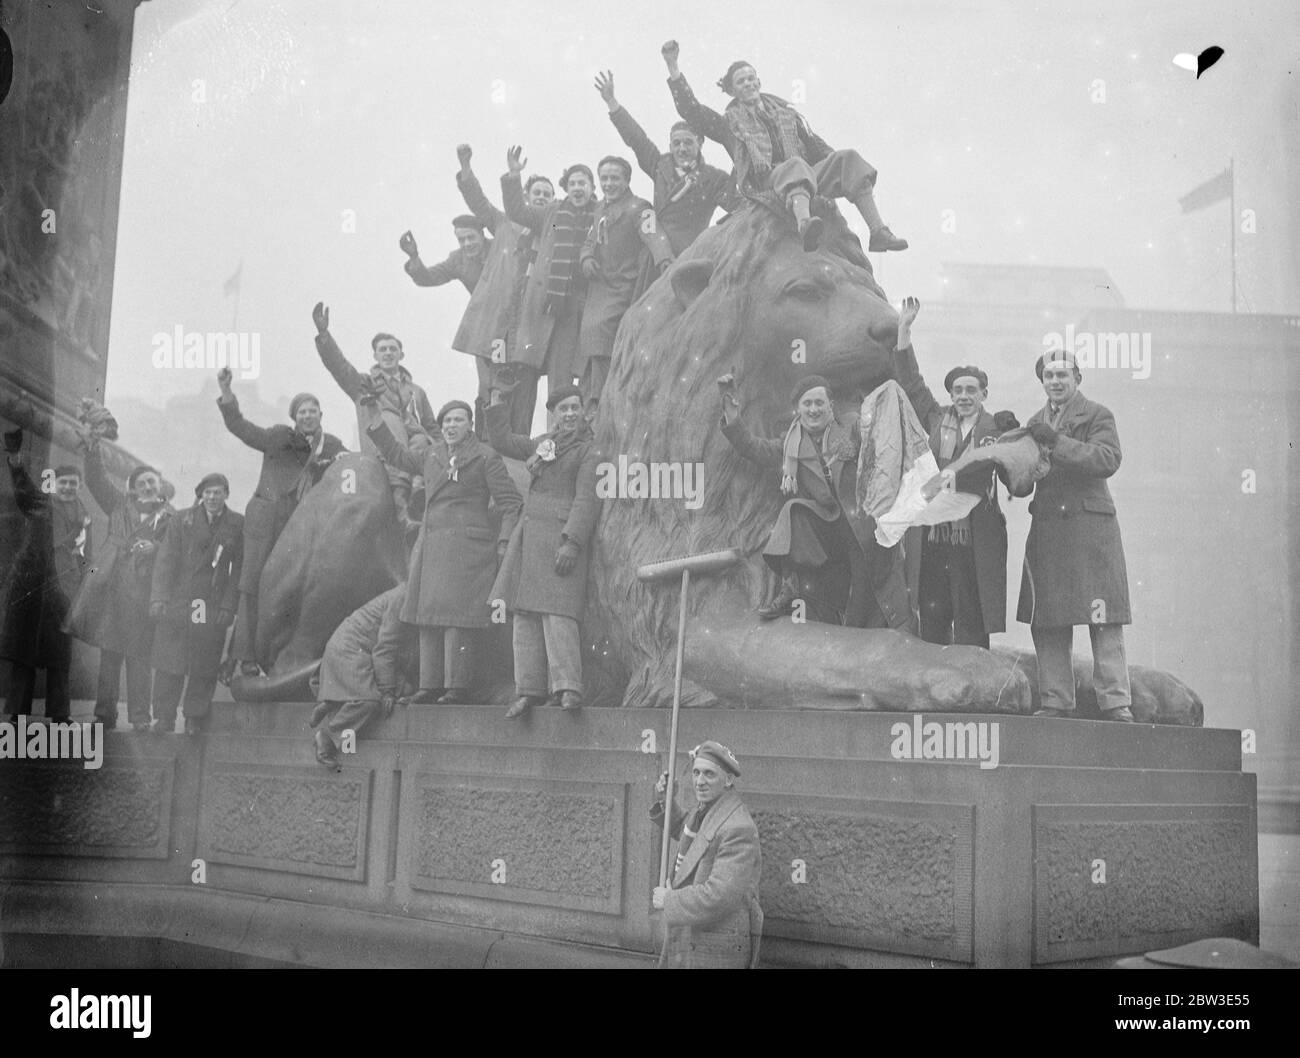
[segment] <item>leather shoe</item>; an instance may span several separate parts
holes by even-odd
[[[813,216],[800,223],[800,234],[805,252],[812,252],[818,249],[825,232],[825,222],[821,217]]]
[[[781,588],[777,595],[767,604],[758,608],[756,612],[761,619],[768,620],[788,614],[792,611],[792,607],[797,595],[794,585],[786,583]]]
[[[581,708],[583,704],[583,700],[581,694],[572,690],[566,690],[561,693],[560,700],[560,707],[564,710],[576,710]]]
[[[262,671],[256,662],[250,661],[245,661],[240,664],[240,672],[244,677],[255,678],[262,675]]]
[[[870,252],[901,251],[907,249],[909,245],[907,241],[894,235],[889,228],[885,226],[871,233],[868,248]]]
[[[438,698],[435,704],[443,705],[462,704],[474,704],[470,698],[468,690],[463,689],[449,688],[442,696]]]
[[[1129,706],[1125,706],[1107,710],[1102,713],[1103,720],[1129,723],[1134,723],[1135,719]]]
[[[327,733],[319,729],[315,734],[315,755],[318,763],[335,771],[341,770],[341,763],[339,759],[337,747]]]
[[[1043,708],[1036,711],[1032,714],[1036,717],[1065,718],[1072,718],[1074,715],[1074,711],[1051,708]]]
[[[540,699],[530,696],[520,696],[510,708],[505,715],[505,719],[510,720],[515,720],[525,715],[529,709],[537,703]]]
[[[434,689],[422,688],[409,698],[408,704],[412,705],[433,704],[441,702],[438,691]]]

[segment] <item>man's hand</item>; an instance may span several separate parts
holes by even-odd
[[[328,332],[329,324],[329,311],[323,302],[318,302],[314,307],[312,311],[312,317],[319,334],[324,334]]]
[[[218,372],[216,378],[222,395],[228,397],[232,395],[231,385],[233,378],[233,373],[229,367],[222,367]]]
[[[661,46],[661,52],[670,74],[670,77],[674,78],[678,76],[679,72],[678,68],[679,46],[677,41],[673,40],[669,40]]]
[[[560,576],[568,576],[576,566],[578,557],[581,549],[571,541],[565,540],[557,550],[554,565],[555,573]]]
[[[652,896],[652,907],[656,910],[663,911],[666,901],[667,887],[657,886],[653,889]]]
[[[468,143],[458,144],[456,150],[458,159],[462,172],[468,174],[471,170],[472,148]]]
[[[736,383],[734,374],[729,372],[718,378],[717,382],[725,420],[729,423],[733,421],[739,409],[739,402],[736,392]]]
[[[668,771],[663,771],[656,782],[655,789],[656,798],[661,801],[664,799],[667,789]],[[673,793],[675,798],[678,788],[678,781],[675,779],[673,783]]]
[[[522,156],[522,146],[511,146],[507,152],[507,164],[509,173],[516,176],[522,174],[527,163],[527,159]]]
[[[410,259],[414,260],[418,259],[419,255],[418,247],[415,239],[411,231],[408,230],[399,237],[399,247]]]
[[[596,75],[594,86],[607,105],[611,113],[620,108],[615,96],[612,71],[605,71]]]
[[[394,694],[390,693],[385,693],[381,695],[380,707],[384,717],[390,717],[393,711],[396,703],[396,698]]]
[[[1048,448],[1054,447],[1059,437],[1059,432],[1046,423],[1041,421],[1031,425],[1028,429],[1029,433],[1037,443]]]
[[[589,280],[596,278],[600,272],[600,266],[594,258],[587,258],[583,260],[581,268],[583,276]]]
[[[1005,410],[994,413],[994,419],[995,425],[1000,432],[1007,432],[1019,428],[1020,424],[1013,411]]]
[[[216,620],[216,624],[219,629],[224,629],[229,628],[234,621],[235,617],[235,612],[224,607],[219,609]]]
[[[902,304],[899,317],[898,334],[896,346],[900,350],[908,348],[911,344],[911,327],[920,311],[920,301],[915,297],[909,296],[904,299]]]

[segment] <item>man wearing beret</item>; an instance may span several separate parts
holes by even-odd
[[[1033,517],[1027,542],[1017,619],[1030,625],[1037,655],[1040,707],[1035,716],[1068,717],[1075,715],[1075,687],[1072,658],[1073,625],[1088,625],[1094,656],[1094,686],[1103,719],[1132,722],[1131,700],[1123,634],[1130,617],[1126,567],[1116,512],[1106,481],[1120,466],[1121,450],[1113,415],[1107,408],[1084,397],[1078,388],[1082,376],[1072,353],[1053,349],[1037,359],[1036,372],[1047,396],[1047,404],[1028,420],[1029,433],[1050,453],[1051,469],[1036,485],[1029,510]]]
[[[184,688],[185,733],[200,734],[210,709],[228,629],[235,618],[242,565],[244,517],[228,508],[229,481],[222,473],[209,473],[195,487],[195,504],[173,519],[161,543],[153,573],[150,614],[156,625],[152,660],[155,673],[153,696],[154,730],[172,734]]]
[[[673,799],[669,821],[671,835],[679,840],[676,859],[670,870],[670,885],[654,888],[651,907],[663,913],[665,936],[659,963],[660,968],[755,968],[758,962],[764,916],[758,898],[761,873],[761,850],[757,828],[733,786],[741,767],[732,751],[720,743],[709,739],[692,750],[692,783],[698,805],[688,818]],[[666,806],[661,798],[651,808],[651,820],[662,829]],[[667,773],[656,784],[656,796],[666,798]]]
[[[28,474],[22,454],[22,429],[6,432],[4,439],[13,485],[14,502],[27,524],[26,537],[9,574],[5,590],[0,591],[5,607],[3,627],[0,631],[0,658],[10,662],[10,678],[3,711],[9,715],[30,714],[38,668],[46,671],[45,715],[52,719],[68,719],[70,712],[71,639],[62,629],[72,597],[76,594],[89,558],[89,515],[78,496],[82,472],[72,464],[54,467],[54,492],[47,496]]]
[[[986,462],[969,468],[955,477],[955,489],[981,497],[975,508],[962,519],[922,529],[919,598],[921,639],[941,645],[959,644],[989,647],[989,633],[1005,631],[1007,538],[1005,517],[999,508],[996,481],[1006,470]],[[988,394],[988,376],[974,365],[953,367],[943,381],[952,403],[941,407],[922,377],[911,341],[911,326],[920,310],[919,300],[910,296],[903,302],[894,357],[896,377],[929,435],[931,448],[940,471],[968,451],[993,444],[1002,433],[1019,425],[1010,411],[991,414],[983,408]]]
[[[310,393],[300,393],[290,401],[289,415],[295,426],[274,425],[266,429],[245,421],[231,388],[232,374],[228,367],[220,369],[217,378],[221,393],[217,403],[227,429],[248,446],[264,454],[259,482],[247,506],[244,522],[243,564],[239,579],[239,604],[231,654],[247,677],[259,674],[255,647],[259,584],[262,570],[279,536],[303,495],[318,481],[326,468],[345,449],[340,439],[322,431],[320,401]]]

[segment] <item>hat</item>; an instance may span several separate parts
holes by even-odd
[[[72,464],[66,464],[55,467],[54,472],[54,477],[57,478],[68,476],[76,476],[79,478],[83,477],[81,469]]]
[[[607,164],[614,164],[620,167],[624,171],[625,180],[630,182],[632,174],[632,168],[629,162],[624,158],[617,156],[609,155],[601,159],[597,167],[597,172]]]
[[[675,133],[679,131],[685,131],[691,133],[698,141],[703,139],[698,131],[688,122],[679,120],[672,125],[670,129],[670,138]]]
[[[213,472],[204,476],[195,487],[195,495],[196,499],[201,497],[204,490],[209,487],[220,485],[229,493],[230,489],[229,481],[225,475],[217,472]]]
[[[1050,350],[1039,357],[1035,365],[1035,371],[1038,381],[1042,380],[1045,363],[1063,364],[1073,369],[1076,378],[1081,378],[1081,373],[1078,367],[1077,360],[1074,353],[1057,348]]]
[[[477,217],[471,214],[462,214],[453,218],[452,223],[453,229],[470,228],[478,230],[482,233],[486,228],[485,223]]]
[[[471,422],[473,421],[473,409],[468,403],[462,400],[453,400],[448,402],[441,408],[437,414],[436,421],[441,427],[444,416],[451,410],[458,408],[464,410],[467,414]]]
[[[289,407],[289,417],[295,420],[297,411],[304,402],[309,401],[315,403],[320,409],[320,401],[314,394],[307,392],[300,392],[291,399]]]
[[[574,172],[580,171],[586,174],[590,183],[595,184],[595,178],[590,168],[584,164],[577,163],[565,169],[560,179],[560,187],[567,191],[567,184],[570,177]]]
[[[976,379],[984,390],[988,390],[988,378],[986,373],[978,367],[971,365],[962,365],[951,369],[944,378],[944,389],[950,392],[955,381],[959,378],[968,376]]]
[[[737,60],[730,65],[724,75],[717,83],[721,89],[729,94],[734,94],[731,82],[734,75],[739,69],[748,66],[752,68],[753,64],[746,60]]]
[[[558,403],[570,397],[581,397],[581,391],[577,385],[568,384],[557,388],[549,392],[545,406],[547,410],[554,410]]]
[[[155,468],[148,465],[137,465],[129,474],[127,480],[127,485],[129,489],[134,489],[136,481],[141,474],[148,473],[155,473],[161,480],[161,473]]]
[[[689,755],[694,759],[701,757],[711,760],[734,776],[740,776],[740,766],[737,759],[729,748],[714,740],[708,740],[689,751]]]
[[[823,376],[813,374],[802,377],[796,384],[791,394],[791,403],[797,405],[803,395],[808,391],[814,388],[821,387],[826,389],[829,397],[830,389],[829,384]]]

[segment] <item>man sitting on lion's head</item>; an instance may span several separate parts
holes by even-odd
[[[758,465],[781,470],[781,492],[786,498],[763,552],[765,561],[782,579],[776,596],[757,611],[764,620],[790,613],[804,590],[802,585],[830,563],[848,564],[850,587],[840,622],[851,627],[889,627],[915,630],[898,547],[884,549],[874,539],[874,519],[857,513],[856,486],[862,437],[857,417],[847,424],[836,421],[828,381],[820,375],[804,376],[791,392],[795,415],[783,439],[755,438],[741,421],[734,376],[727,374],[718,379],[723,405],[722,432],[739,454]]]
[[[906,250],[908,242],[895,236],[884,223],[873,199],[877,171],[854,150],[834,150],[811,130],[805,118],[781,98],[761,92],[761,83],[753,66],[743,59],[732,63],[717,85],[732,98],[723,115],[698,102],[677,65],[680,45],[670,40],[660,49],[669,70],[669,85],[678,114],[693,127],[723,145],[733,157],[737,184],[744,195],[773,191],[794,215],[806,250],[816,249],[824,232],[824,220],[810,216],[811,195],[851,200],[858,209],[870,230],[869,250],[873,252]]]

